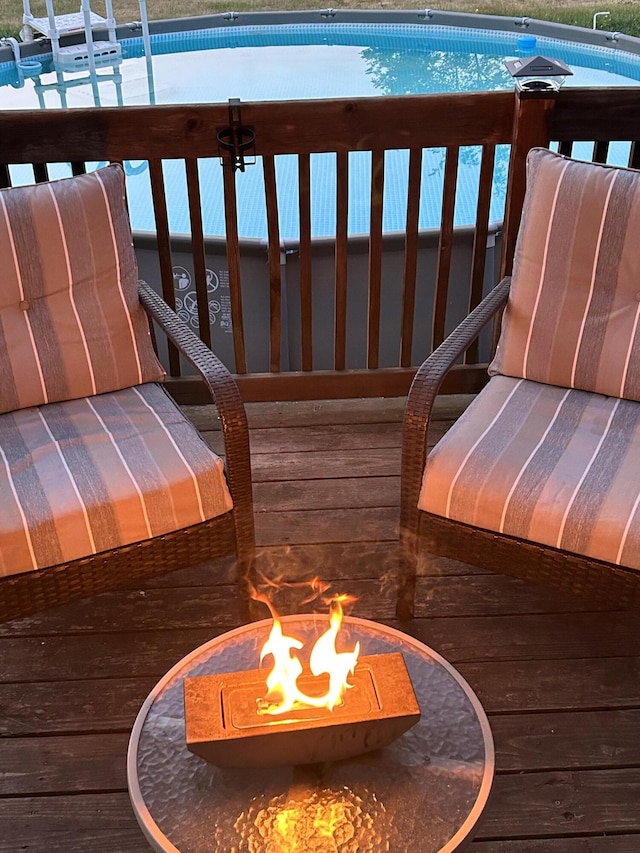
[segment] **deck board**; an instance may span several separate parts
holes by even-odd
[[[418,585],[417,619],[401,627],[447,657],[475,689],[490,717],[496,744],[496,787],[471,850],[477,853],[636,853],[640,848],[640,643],[636,616],[449,560],[424,558]],[[152,686],[185,652],[241,622],[232,561],[226,559],[149,580],[144,587],[104,595],[0,626],[0,853],[68,853],[143,853],[148,850],[131,811],[126,788],[125,760],[128,735],[139,708]],[[259,570],[267,577],[300,580],[318,575],[359,597],[352,613],[394,624],[394,578],[399,498],[399,456],[403,399],[250,404]],[[430,444],[442,434],[469,402],[468,396],[440,399]],[[211,408],[185,407],[212,446],[220,448],[220,424]],[[275,598],[282,613],[302,609],[300,591],[284,588]]]

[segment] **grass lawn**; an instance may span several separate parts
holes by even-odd
[[[610,16],[599,19],[599,28],[640,36],[640,0],[607,0],[597,3],[580,0],[526,0],[519,2],[512,0],[441,0],[434,9],[520,17],[525,16],[591,28],[593,15],[597,11],[610,11]],[[154,19],[211,14],[230,11],[245,11],[298,10],[324,8],[333,4],[315,4],[300,0],[147,0],[148,18]],[[22,12],[22,0],[0,0],[0,34],[17,36],[21,26]],[[388,9],[417,8],[416,3],[405,0],[337,0],[333,8],[374,9]],[[119,23],[140,19],[138,0],[114,0],[114,13]],[[56,14],[79,10],[79,0],[53,0]],[[31,9],[34,14],[45,14],[44,0],[32,0]],[[94,10],[103,14],[102,0],[96,0]]]

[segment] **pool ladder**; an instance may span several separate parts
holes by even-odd
[[[59,71],[80,71],[89,69],[93,75],[97,67],[116,67],[122,62],[122,49],[116,33],[116,24],[113,12],[112,0],[105,0],[106,17],[97,14],[91,9],[90,0],[81,0],[80,12],[56,16],[52,0],[46,0],[47,17],[36,17],[31,13],[30,0],[23,0],[23,27],[21,34],[23,41],[33,41],[35,31],[51,41],[54,70]],[[149,30],[146,6],[146,0],[139,0],[145,55],[150,58],[151,52]],[[73,44],[61,45],[61,38],[67,36],[76,36],[84,34],[84,41]],[[107,40],[94,41],[93,32],[107,30]]]

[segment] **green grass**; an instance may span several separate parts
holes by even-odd
[[[524,16],[591,28],[593,15],[597,11],[610,11],[610,16],[599,19],[599,28],[640,37],[640,0],[604,0],[600,4],[581,0],[525,0],[521,3],[514,0],[442,0],[434,9],[520,17]],[[231,11],[260,11],[285,10],[290,11],[326,7],[298,0],[196,0],[148,0],[147,8],[150,19],[203,15]],[[22,13],[22,0],[0,0],[0,35],[17,36],[21,27]],[[338,0],[332,4],[335,8],[372,9],[417,9],[415,0]],[[140,16],[137,0],[114,0],[114,12],[118,22],[138,20]],[[55,0],[56,14],[79,10],[79,0]],[[45,14],[43,0],[32,0],[31,11],[35,14]],[[101,3],[95,2],[95,11],[102,12]]]

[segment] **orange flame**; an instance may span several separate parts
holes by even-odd
[[[347,679],[354,672],[360,649],[359,641],[351,652],[337,652],[335,646],[336,638],[341,626],[343,615],[342,602],[350,599],[346,596],[337,596],[330,601],[329,629],[314,643],[309,660],[309,668],[313,676],[318,677],[324,674],[329,675],[329,688],[323,696],[312,696],[305,693],[298,686],[298,679],[303,671],[302,663],[292,650],[301,650],[304,644],[295,638],[284,635],[280,621],[275,614],[270,634],[260,652],[260,663],[269,654],[273,656],[273,667],[267,678],[267,695],[259,704],[259,714],[281,714],[300,707],[325,707],[331,710],[342,701],[343,694],[350,686]]]

